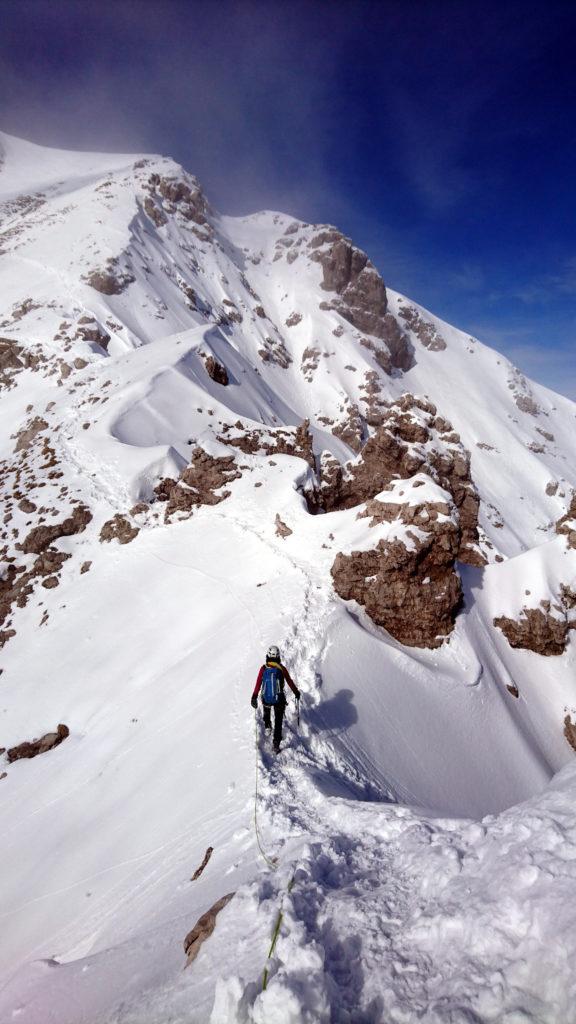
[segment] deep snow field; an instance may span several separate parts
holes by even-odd
[[[71,733],[56,749],[0,768],[0,1021],[24,1024],[445,1024],[567,1024],[576,1020],[576,761],[562,731],[565,714],[576,714],[574,630],[562,655],[547,657],[511,646],[492,620],[556,598],[559,583],[576,586],[576,552],[554,528],[576,485],[574,404],[523,378],[502,356],[411,304],[443,336],[444,350],[428,349],[413,336],[414,366],[386,374],[339,313],[321,309],[320,266],[303,255],[289,263],[275,254],[291,218],[276,213],[223,219],[208,208],[204,224],[169,213],[164,224],[145,218],[142,182],[152,173],[194,182],[166,158],[58,153],[0,135],[1,337],[45,356],[45,363],[21,369],[0,396],[0,452],[8,468],[19,431],[35,416],[43,416],[61,477],[47,477],[39,442],[28,449],[29,497],[67,516],[72,495],[94,515],[86,531],[54,541],[56,550],[70,555],[53,590],[39,586],[13,617],[14,634],[0,651],[0,746],[8,748],[66,723]],[[309,464],[293,455],[236,452],[220,440],[223,426],[274,431],[309,418],[316,456],[327,450],[344,462],[355,454],[319,417],[337,420],[345,403],[360,403],[365,372],[375,372],[388,401],[408,392],[431,398],[471,452],[487,566],[459,566],[466,601],[448,640],[435,649],[405,647],[334,591],[330,570],[337,553],[374,545],[391,524],[367,528],[356,507],[311,516],[303,493],[314,478]],[[184,469],[195,444],[214,456],[237,454],[241,472],[224,500],[167,523],[152,500],[157,482]],[[270,643],[276,643],[302,693],[299,724],[290,698],[282,752],[276,758],[249,701],[258,669]],[[203,913],[227,893],[234,893],[195,960],[186,968],[183,940]],[[140,502],[150,503],[130,544],[100,542],[101,525]],[[86,275],[107,262],[133,279],[110,295],[87,284]],[[33,520],[12,506],[8,545],[25,536]],[[219,385],[204,370],[208,354],[226,366],[230,383]],[[322,350],[311,382],[300,368],[312,341]],[[397,318],[408,301],[387,288],[389,312]],[[83,316],[96,323],[101,341],[76,332]],[[209,846],[214,852],[199,879],[190,880]],[[267,959],[279,912],[282,916],[273,955]],[[277,358],[258,356],[267,337]],[[243,318],[225,322],[226,304]],[[259,298],[268,317],[250,313]],[[293,533],[278,535],[277,515]],[[302,319],[283,327],[293,309]]]

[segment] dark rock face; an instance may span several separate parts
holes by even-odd
[[[234,456],[213,456],[197,446],[193,451],[190,464],[182,472],[178,481],[168,478],[160,482],[155,489],[158,499],[167,503],[164,521],[169,521],[174,514],[183,519],[192,514],[194,508],[204,505],[214,505],[226,499],[231,493],[228,489],[222,491],[226,484],[241,476],[236,464]]]
[[[101,529],[99,538],[101,542],[110,542],[115,539],[122,545],[130,543],[139,534],[139,528],[133,525],[127,517],[121,514],[117,513],[114,517],[104,523]]]
[[[494,619],[494,625],[503,632],[511,647],[529,650],[545,656],[555,656],[563,654],[567,646],[569,629],[576,628],[576,621],[569,621],[566,608],[559,604],[556,609],[560,612],[560,617],[551,615],[549,608],[523,608],[517,620],[502,616]]]
[[[223,386],[227,386],[229,383],[228,373],[225,366],[222,364],[212,356],[208,356],[205,361],[205,367],[209,377],[217,383]]]
[[[366,346],[373,349],[380,365],[389,374],[394,369],[408,370],[414,363],[412,346],[393,316],[387,313],[387,298],[385,284],[366,254],[357,248],[335,228],[324,228],[309,241],[310,258],[321,264],[323,272],[322,289],[335,293],[337,297],[329,302],[322,302],[321,308],[334,310],[360,331],[383,341],[387,348],[383,350],[370,341]]]
[[[221,910],[228,904],[236,893],[232,892],[222,897],[218,900],[200,917],[191,931],[189,932],[184,941],[184,949],[187,960],[186,966],[190,965],[196,957],[202,945],[210,936],[213,932],[216,924],[216,919]]]
[[[59,724],[55,732],[47,733],[39,739],[35,739],[31,741],[22,743],[12,748],[8,749],[6,754],[8,762],[12,763],[20,759],[30,759],[48,751],[59,745],[63,740],[69,736],[69,728],[63,724]]]
[[[424,399],[406,393],[383,410],[381,427],[366,442],[358,459],[347,464],[339,475],[331,469],[330,485],[324,476],[321,482],[318,502],[326,511],[354,507],[384,490],[396,479],[409,479],[419,472],[427,473],[433,480],[450,493],[458,511],[461,532],[458,557],[461,561],[476,565],[484,565],[484,560],[478,549],[478,522],[479,498],[470,475],[470,455],[461,444],[450,423],[437,415],[436,406]]]
[[[373,621],[382,626],[401,643],[414,647],[437,648],[452,630],[462,596],[460,580],[453,567],[461,540],[459,530],[454,522],[439,521],[438,516],[447,514],[452,510],[442,503],[425,502],[420,505],[402,505],[373,501],[367,503],[366,515],[373,515],[372,526],[375,522],[399,520],[413,525],[419,529],[408,533],[410,548],[399,540],[380,540],[373,550],[337,555],[331,570],[336,592],[345,600],[353,599],[363,606]]]

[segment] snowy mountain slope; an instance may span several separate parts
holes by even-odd
[[[576,551],[555,528],[574,487],[573,404],[524,379],[504,358],[384,287],[364,256],[336,233],[272,213],[229,219],[211,211],[195,180],[166,158],[57,153],[0,135],[2,321],[0,347],[4,586],[0,742],[7,749],[66,723],[71,735],[56,748],[31,760],[0,761],[3,812],[0,1006],[7,1019],[47,1022],[208,1020],[265,1020],[468,1020],[515,1020],[569,1020],[574,977],[568,954],[575,935],[563,913],[555,952],[539,975],[533,966],[550,943],[572,870],[571,767],[557,788],[545,789],[552,775],[574,757],[561,728],[574,708],[573,594],[576,589]],[[471,477],[480,498],[480,547],[489,565],[458,567],[466,599],[448,639],[432,650],[404,645],[335,593],[332,569],[337,554],[427,544],[427,519],[459,528],[453,497],[434,476],[434,459],[462,456],[452,425],[471,454]],[[353,467],[405,392],[428,397],[448,423],[408,449],[425,462],[354,504],[314,516],[322,451]],[[268,643],[277,642],[304,695],[300,731],[289,713],[286,756],[272,766],[262,735],[255,746],[248,697]],[[524,605],[566,633],[553,657],[512,647],[494,617],[518,618]],[[180,943],[201,913],[231,890],[237,894],[185,976]],[[296,871],[269,990],[259,997],[259,978],[280,895]],[[277,874],[260,858],[253,826],[255,769],[261,774],[258,810],[265,846],[280,858]],[[500,871],[508,888],[498,927],[485,909],[498,901]],[[399,413],[399,429],[423,430],[417,407]],[[189,881],[209,845],[215,852],[201,878]],[[403,517],[374,514],[396,502]],[[481,825],[463,820],[494,814]]]

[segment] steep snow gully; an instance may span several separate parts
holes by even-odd
[[[51,152],[0,134],[0,351],[2,499],[0,742],[7,750],[66,724],[66,741],[32,760],[0,758],[0,1024],[484,1024],[576,1024],[576,930],[572,911],[576,878],[576,766],[562,726],[574,716],[576,558],[573,438],[576,406],[527,380],[505,358],[386,287],[367,257],[330,225],[308,225],[276,212],[231,219],[211,210],[197,181],[167,157]],[[429,648],[375,624],[361,605],[337,596],[332,570],[337,558],[386,550],[391,561],[359,582],[385,588],[404,557],[430,542],[449,552],[466,516],[468,564],[456,566],[464,597],[452,630],[449,601],[437,633],[434,601],[461,590],[454,568],[438,557],[418,579],[431,625]],[[302,693],[300,724],[290,706],[278,758],[248,700],[269,644],[276,643]],[[337,502],[374,437],[391,478],[370,494],[372,462],[357,477],[366,491]],[[186,967],[185,936],[218,904],[215,928]],[[541,626],[540,650],[525,640],[532,620]],[[418,607],[411,579],[405,607]]]

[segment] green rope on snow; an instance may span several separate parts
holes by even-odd
[[[255,752],[256,756],[255,771],[255,790],[254,813],[254,823],[256,839],[259,851],[264,861],[271,870],[277,870],[277,859],[268,857],[263,847],[260,837],[257,818],[258,796],[258,761],[259,763],[258,738],[257,711],[256,710],[254,715],[255,733]]]
[[[267,957],[266,965],[264,969],[262,983],[262,991],[266,990],[268,978],[269,970],[268,964],[273,954],[280,930],[284,915],[283,910],[283,900],[277,916],[270,947]],[[294,884],[294,875],[293,873],[287,888],[286,893],[290,893]]]
[[[260,837],[257,817],[258,795],[258,766],[259,760],[257,711],[255,711],[254,719],[255,727],[255,747],[256,759],[254,815],[254,823],[257,845],[260,853],[267,866],[274,871],[278,870],[277,858],[270,858],[264,849]],[[286,890],[282,897],[280,906],[277,916],[262,978],[262,991],[266,990],[269,973],[269,962],[273,955],[284,916],[283,904],[285,896],[291,892],[295,879],[295,868]]]

